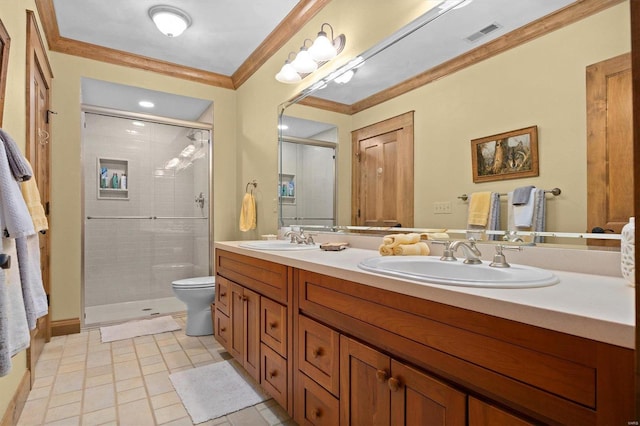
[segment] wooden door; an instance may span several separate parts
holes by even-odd
[[[588,190],[587,209],[587,221],[588,233],[597,227],[620,234],[622,228],[634,214],[633,195],[633,174],[634,168],[633,151],[632,94],[631,67],[630,54],[625,54],[587,67],[586,73],[587,89],[587,186]],[[619,246],[619,240],[590,240],[590,244]]]
[[[352,224],[363,226],[395,226],[412,227],[414,218],[413,206],[414,202],[413,190],[414,186],[413,131],[413,111],[352,132],[353,165],[352,180]]]
[[[244,292],[244,288],[236,283],[230,282],[230,316],[231,327],[230,346],[229,351],[234,358],[244,365],[245,341],[246,336],[245,327]]]
[[[48,299],[50,294],[50,273],[49,264],[50,238],[52,226],[49,214],[50,198],[50,150],[52,139],[51,135],[49,105],[51,82],[53,76],[33,12],[27,10],[27,77],[28,81],[26,97],[27,111],[26,157],[31,163],[47,218],[49,222],[49,229],[45,234],[39,233],[40,245],[41,269],[44,288]],[[31,333],[31,344],[27,354],[29,370],[33,371],[45,342],[51,338],[50,314],[39,319],[35,328]],[[32,381],[36,377],[32,375]]]
[[[391,394],[391,425],[409,425],[413,426],[430,425],[465,426],[466,422],[466,395],[439,381],[421,372],[400,363],[392,359],[391,364],[391,376],[387,381]]]
[[[485,403],[473,397],[469,397],[469,419],[468,426],[491,426],[495,425],[508,426],[531,426],[535,424],[496,407]]]
[[[390,372],[390,358],[383,354],[367,346],[341,335],[340,340],[340,413],[342,426],[353,425],[389,425],[391,412],[390,391],[387,384]]]
[[[252,291],[245,288],[243,294],[244,310],[245,308],[244,345],[245,349],[243,357],[243,365],[247,371],[256,381],[260,382],[260,295]]]

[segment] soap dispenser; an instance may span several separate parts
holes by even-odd
[[[621,270],[623,278],[625,279],[630,286],[635,286],[635,218],[631,217],[626,225],[622,228],[621,237]]]

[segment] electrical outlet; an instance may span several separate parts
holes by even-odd
[[[434,202],[433,205],[433,213],[436,214],[452,214],[452,207],[451,202],[447,201],[443,202]]]

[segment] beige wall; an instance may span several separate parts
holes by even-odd
[[[3,127],[15,140],[23,151],[26,145],[25,141],[26,127],[25,107],[26,103],[25,97],[26,87],[25,79],[26,69],[26,14],[25,9],[35,10],[35,3],[31,0],[22,1],[0,1],[0,17],[11,38],[6,91],[3,119]],[[20,382],[26,371],[26,350],[12,358],[12,369],[8,376],[0,378],[0,419],[3,416],[9,403],[13,397]]]

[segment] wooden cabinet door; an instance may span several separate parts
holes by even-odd
[[[496,407],[483,402],[473,397],[469,397],[469,426],[491,426],[495,425],[508,426],[531,426],[535,423],[532,423]]]
[[[231,330],[229,351],[233,357],[237,359],[240,363],[244,364],[245,343],[245,332],[244,287],[229,281],[230,298],[229,303]]]
[[[387,383],[391,393],[391,425],[431,425],[464,426],[466,422],[466,395],[443,383],[419,371],[391,359],[391,375]]]
[[[260,382],[260,295],[250,290],[243,288],[243,299],[245,312],[244,343],[245,349],[243,359],[243,365],[247,371],[256,381]]]
[[[387,384],[387,380],[390,375],[390,358],[379,352],[344,336],[340,336],[340,407],[341,425],[389,425],[391,409],[390,398],[390,391]]]

